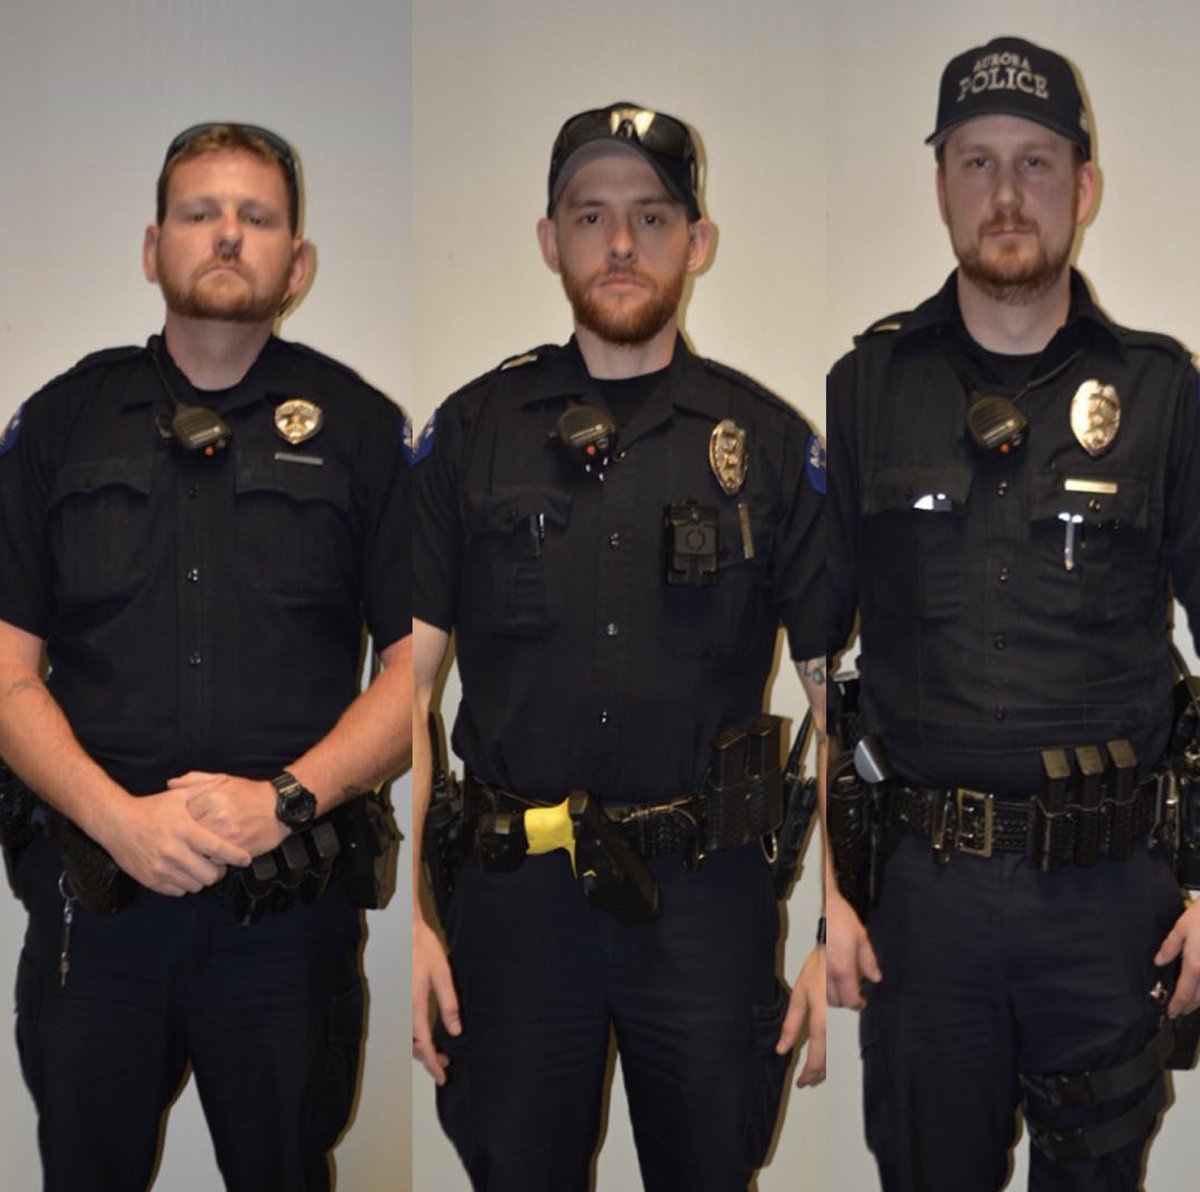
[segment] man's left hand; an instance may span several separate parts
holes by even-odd
[[[1174,1018],[1200,1008],[1200,900],[1196,900],[1181,916],[1163,942],[1154,958],[1154,965],[1165,966],[1180,957],[1180,971],[1173,995],[1168,1006],[1168,1016]]]
[[[812,1087],[822,1082],[826,1075],[826,968],[825,949],[818,945],[808,956],[792,989],[789,1006],[776,1047],[777,1054],[785,1054],[799,1042],[806,1020],[808,1025],[808,1046],[804,1065],[797,1079],[797,1087]]]
[[[168,781],[168,788],[187,792],[187,805],[194,818],[227,840],[242,847],[255,858],[279,846],[289,834],[289,829],[276,818],[277,794],[270,781],[255,781],[228,774],[192,771]]]

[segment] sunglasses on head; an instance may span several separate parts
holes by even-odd
[[[556,173],[563,163],[574,151],[591,142],[602,139],[623,139],[633,141],[647,151],[658,156],[675,159],[687,164],[693,189],[697,179],[696,150],[689,130],[683,122],[671,116],[630,105],[614,105],[581,113],[567,120],[557,137],[552,154],[552,172]]]
[[[262,142],[269,148],[283,167],[287,178],[293,227],[297,224],[300,188],[295,154],[288,142],[272,131],[256,125],[230,121],[210,121],[196,124],[179,133],[168,146],[163,165],[164,172],[171,160],[195,138],[220,127],[237,129],[249,137]]]

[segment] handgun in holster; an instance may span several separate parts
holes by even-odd
[[[492,871],[514,871],[528,855],[541,855],[561,848],[568,853],[578,883],[590,905],[613,915],[626,926],[637,926],[658,917],[661,911],[661,892],[643,857],[631,845],[618,825],[607,816],[599,802],[587,791],[573,791],[558,805],[532,806],[520,811],[495,811],[482,814],[478,820],[476,846],[482,868]]]
[[[459,871],[470,849],[470,834],[466,826],[463,790],[456,776],[449,768],[447,750],[440,716],[431,710],[428,719],[428,729],[431,747],[432,775],[431,796],[424,823],[422,841],[422,863],[439,920],[444,923]]]
[[[798,873],[800,860],[816,810],[816,778],[805,779],[802,770],[803,753],[812,720],[810,711],[805,716],[792,744],[783,776],[783,816],[775,835],[774,853],[768,853],[776,897],[781,902],[787,899]]]
[[[1200,680],[1185,671],[1175,690],[1175,721],[1168,747],[1168,755],[1176,789],[1167,793],[1166,809],[1160,809],[1159,837],[1164,846],[1170,850],[1180,885],[1192,889],[1200,888],[1200,702]]]
[[[886,784],[890,771],[880,738],[864,731],[858,709],[858,678],[842,676],[835,679],[838,708],[834,738],[835,754],[831,759],[826,813],[830,847],[838,888],[864,922],[869,908],[878,901],[884,866],[894,844],[889,831],[886,804]]]

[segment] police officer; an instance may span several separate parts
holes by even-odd
[[[411,699],[407,469],[399,411],[342,365],[272,335],[273,322],[309,281],[312,250],[300,234],[297,162],[284,140],[253,125],[206,124],[173,140],[159,180],[157,220],[145,233],[144,270],[166,299],[165,330],[146,345],[93,354],[23,404],[0,445],[0,754],[39,799],[33,836],[14,873],[31,918],[17,982],[17,1032],[24,1076],[36,1103],[46,1189],[146,1189],[154,1171],[163,1115],[191,1064],[227,1188],[251,1192],[329,1188],[328,1152],[349,1119],[361,1034],[360,915],[336,871],[323,896],[307,902],[277,890],[272,912],[245,926],[231,908],[250,859],[303,846],[311,863],[285,870],[324,881],[332,851],[311,852],[319,819],[334,810],[339,843],[348,845],[347,813],[408,754]],[[385,669],[359,694],[362,624],[368,625]],[[111,892],[114,914],[88,911]]]
[[[815,949],[790,997],[776,979],[777,908],[759,839],[738,840],[661,806],[702,790],[715,736],[758,717],[780,622],[823,725],[824,669],[820,647],[824,454],[818,439],[794,411],[742,375],[691,354],[677,328],[683,283],[706,263],[712,232],[697,203],[695,145],[682,121],[623,102],[567,120],[552,149],[547,215],[537,226],[542,257],[562,281],[574,314],[574,339],[515,357],[445,401],[417,445],[415,823],[423,821],[431,787],[424,717],[453,632],[463,691],[453,741],[467,768],[467,820],[482,842],[459,875],[445,925],[450,959],[419,912],[414,927],[414,1052],[437,1081],[439,1115],[477,1190],[584,1190],[599,1132],[609,1026],[616,1032],[643,1180],[647,1189],[743,1190],[762,1161],[776,1120],[788,1054],[808,1017],[812,1039],[802,1084],[823,1075],[824,956]],[[668,833],[683,825],[687,839],[644,851],[661,896],[661,916],[634,927],[587,901],[564,848],[527,856],[507,872],[484,866],[480,810],[553,805],[579,789]],[[440,1021],[430,1036],[429,995],[436,995]]]
[[[882,821],[895,844],[865,926],[835,890],[830,895],[830,1001],[860,1009],[867,1135],[888,1192],[994,1192],[1004,1183],[1021,1095],[1032,1144],[1031,1188],[1133,1190],[1163,1093],[1163,1055],[1172,1035],[1159,1027],[1181,949],[1188,960],[1165,1009],[1172,1018],[1197,1005],[1200,910],[1185,913],[1170,866],[1147,849],[1155,782],[1173,718],[1167,630],[1168,579],[1195,627],[1200,610],[1200,483],[1195,369],[1174,340],[1117,326],[1102,312],[1069,262],[1077,231],[1094,209],[1098,184],[1087,115],[1072,68],[1060,55],[1008,36],[954,58],[943,74],[934,134],[938,204],[959,265],[939,293],[913,310],[875,323],[830,373],[829,396],[832,485],[830,652],[845,646],[856,611],[861,619],[859,715],[869,738],[859,766],[870,779],[888,775]]]

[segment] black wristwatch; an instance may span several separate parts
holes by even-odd
[[[276,818],[293,832],[302,830],[312,824],[316,811],[316,799],[313,793],[306,788],[289,772],[285,770],[270,780],[277,793]]]

